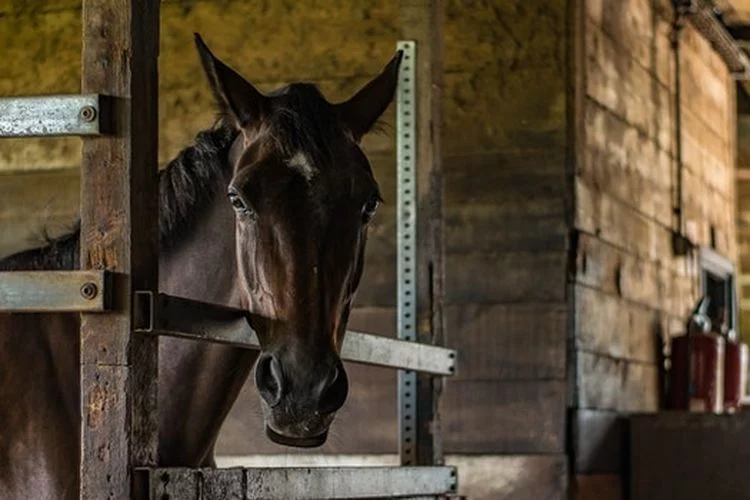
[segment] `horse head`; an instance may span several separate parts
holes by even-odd
[[[333,417],[345,402],[348,392],[348,379],[340,355],[352,303],[362,275],[368,225],[382,199],[370,165],[361,148],[361,141],[393,100],[402,53],[397,53],[382,72],[346,101],[331,104],[312,84],[295,83],[265,95],[212,53],[197,33],[196,45],[215,100],[224,118],[240,133],[228,155],[233,171],[226,195],[235,215],[236,265],[244,308],[264,319],[255,325],[263,348],[255,367],[255,383],[259,392],[268,437],[276,443],[299,447],[324,445]]]

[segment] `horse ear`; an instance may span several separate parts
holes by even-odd
[[[239,127],[245,127],[261,117],[265,106],[267,98],[235,71],[213,55],[199,34],[194,32],[194,39],[203,69],[207,76],[214,97],[220,107],[222,112],[234,118]]]
[[[400,49],[378,76],[373,79],[348,100],[336,105],[339,115],[344,123],[352,132],[358,142],[369,131],[389,105],[392,100],[397,87],[398,73],[403,53]]]

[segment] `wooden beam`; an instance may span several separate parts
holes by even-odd
[[[442,124],[441,120],[442,68],[442,50],[443,0],[400,0],[401,39],[416,41],[416,68],[417,208],[417,321],[417,340],[422,343],[444,345],[443,323],[444,281],[443,200],[441,146]],[[443,463],[443,452],[440,440],[440,422],[438,403],[442,388],[442,379],[420,374],[417,381],[417,450],[416,465],[430,465]]]
[[[157,175],[157,72],[159,3],[148,0],[82,0],[83,43],[82,66],[82,92],[112,96],[114,136],[83,138],[81,193],[81,269],[109,270],[115,275],[115,307],[110,314],[82,314],[80,357],[81,402],[80,499],[131,498],[138,493],[133,484],[133,466],[156,466],[158,417],[156,412],[157,396],[158,340],[154,337],[132,335],[131,298],[133,290],[155,290],[158,282]]]
[[[166,498],[253,498],[276,499],[301,498],[319,499],[392,498],[431,498],[454,494],[457,488],[456,467],[411,467],[368,466],[364,467],[290,467],[240,468],[212,469],[163,468],[150,470],[150,493],[148,499],[159,500]]]

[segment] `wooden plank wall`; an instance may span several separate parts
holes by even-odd
[[[738,95],[737,140],[737,166],[738,172],[736,184],[737,222],[737,232],[738,274],[745,275],[750,275],[750,96],[740,91]],[[740,309],[740,326],[746,325],[750,326],[750,305],[746,300]],[[750,297],[750,283],[742,284],[737,288],[741,299]],[[742,339],[746,342],[750,339],[750,335],[746,332]]]
[[[571,360],[572,408],[571,434],[577,498],[585,499],[623,498],[622,475],[626,455],[623,443],[624,416],[631,412],[656,411],[660,404],[658,341],[678,332],[698,294],[698,275],[689,258],[673,258],[671,243],[673,190],[675,175],[674,104],[674,66],[669,39],[672,12],[670,2],[661,0],[633,0],[626,2],[586,0],[578,26],[582,44],[579,114],[581,118],[576,146],[581,152],[575,165],[574,186],[576,205],[574,224],[575,250],[568,276],[573,295],[574,356]],[[734,261],[736,255],[734,205],[734,85],[722,60],[690,25],[684,30],[681,60],[685,212],[688,230],[696,243],[713,247]]]
[[[460,351],[459,375],[446,383],[443,414],[446,452],[456,453],[561,454],[564,450],[566,296],[564,271],[566,255],[565,196],[565,72],[564,31],[567,1],[539,2],[496,0],[468,5],[458,1],[446,2],[445,51],[444,160],[447,263],[447,336],[450,345]]]

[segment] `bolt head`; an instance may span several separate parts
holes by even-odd
[[[92,106],[84,106],[80,111],[79,115],[82,120],[86,122],[93,122],[96,117],[97,113],[96,109]]]
[[[89,300],[93,300],[97,296],[98,292],[98,288],[95,283],[88,282],[81,286],[80,292],[83,298]]]

